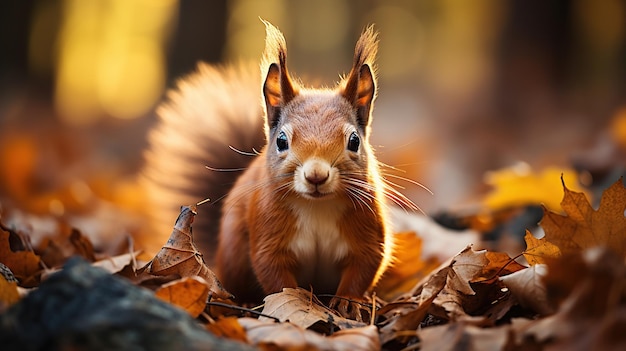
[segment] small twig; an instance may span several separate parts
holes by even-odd
[[[372,294],[372,306],[370,314],[371,316],[370,321],[370,325],[374,325],[375,321],[376,310],[375,305],[376,307],[376,293],[375,290]]]
[[[207,302],[207,306],[215,306],[222,307],[243,312],[245,312],[253,314],[257,316],[260,316],[272,319],[280,324],[280,320],[278,318],[256,311],[252,309],[236,306],[224,303],[216,302]]]

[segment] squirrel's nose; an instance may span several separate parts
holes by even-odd
[[[326,182],[329,177],[329,173],[327,172],[323,173],[318,171],[314,171],[308,174],[305,174],[305,178],[307,182],[313,185],[320,185]]]

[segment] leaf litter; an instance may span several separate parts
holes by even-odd
[[[70,256],[81,256],[96,266],[106,267],[109,273],[153,290],[155,295],[170,304],[182,309],[205,326],[208,333],[262,349],[283,350],[357,350],[400,349],[415,350],[548,349],[552,350],[623,349],[626,345],[623,331],[626,323],[626,219],[626,190],[621,179],[604,191],[597,209],[593,208],[584,193],[570,190],[563,180],[561,210],[545,207],[540,226],[545,234],[541,239],[526,230],[526,249],[512,257],[506,253],[467,246],[446,260],[422,252],[423,240],[429,240],[428,226],[420,226],[422,232],[410,231],[397,233],[398,261],[375,290],[377,296],[371,296],[373,316],[369,324],[342,318],[305,289],[288,289],[266,297],[264,306],[237,306],[236,300],[224,290],[193,241],[192,226],[197,206],[183,206],[168,241],[154,258],[139,268],[138,252],[130,248],[114,257],[103,257],[85,236],[73,229],[65,239],[49,238],[35,248],[28,246],[28,233],[18,232],[3,225],[0,231],[0,260],[11,274],[0,278],[0,311],[5,311],[22,302],[16,289],[37,289],[46,270],[59,269]],[[220,309],[208,308],[216,301],[228,302]],[[547,183],[547,175],[542,175],[541,184]]]

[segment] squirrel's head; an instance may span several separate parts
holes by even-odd
[[[376,96],[376,80],[373,65],[377,49],[377,35],[371,26],[364,31],[356,45],[353,63],[350,73],[333,89],[305,89],[291,79],[286,66],[286,44],[282,33],[268,22],[264,22],[266,26],[266,46],[262,65],[263,77],[263,94],[265,107],[266,155],[271,174],[284,189],[292,191],[305,198],[331,198],[338,194],[371,201],[372,183],[372,172],[377,172],[377,164],[369,144],[372,104]]]

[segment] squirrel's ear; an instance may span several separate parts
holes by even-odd
[[[278,29],[268,22],[262,21],[266,26],[266,44],[263,63],[263,67],[268,67],[266,75],[264,79],[263,91],[267,115],[267,123],[270,130],[278,124],[280,115],[280,110],[297,95],[297,91],[293,85],[287,70],[286,63],[286,43],[283,35]]]
[[[376,56],[378,43],[377,34],[370,25],[363,33],[356,44],[353,66],[343,88],[342,95],[355,107],[357,114],[357,121],[360,127],[366,130],[371,120],[370,116],[372,104],[376,96],[376,78],[374,72],[374,63]]]

